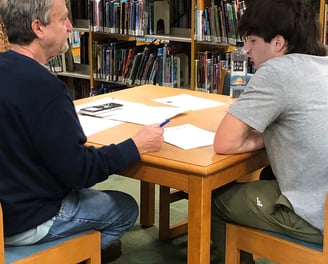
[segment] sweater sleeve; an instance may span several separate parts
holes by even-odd
[[[48,169],[50,173],[54,175],[60,183],[64,185],[68,188],[77,188],[88,187],[106,179],[110,175],[118,172],[131,164],[140,160],[140,155],[132,139],[128,139],[118,144],[112,144],[98,148],[84,146],[87,139],[80,124],[73,104],[67,92],[62,92],[46,101],[40,114],[36,131],[34,131],[34,138],[35,148],[43,166]],[[62,90],[66,91],[65,85]]]

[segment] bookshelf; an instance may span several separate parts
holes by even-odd
[[[85,42],[88,41],[89,30],[88,13],[86,9],[83,8],[88,7],[81,3],[84,1],[74,0],[66,0],[66,4],[68,8],[70,21],[73,23],[74,30],[70,35],[68,41],[70,48],[65,54],[58,56],[50,61],[49,66],[51,71],[52,71],[61,79],[66,82],[70,93],[73,99],[77,99],[89,96],[90,92],[90,69],[89,62],[88,43]]]
[[[74,92],[77,94],[90,95],[101,92],[106,92],[147,83],[198,90],[208,92],[218,92],[220,78],[229,66],[229,55],[237,40],[236,25],[246,6],[244,0],[119,0],[70,0],[71,11],[74,30],[80,33],[80,45],[79,49],[81,60],[78,64],[71,54],[65,56],[67,69],[56,74],[72,85],[79,86],[71,89],[87,89],[83,92]],[[326,25],[328,11],[326,0],[312,0],[318,9],[322,26]],[[323,41],[327,41],[325,37],[327,30],[323,26]],[[131,59],[127,63],[129,51]],[[130,73],[132,69],[136,70],[135,74]],[[76,81],[68,80],[71,78],[80,80]],[[169,22],[170,28],[166,27]]]

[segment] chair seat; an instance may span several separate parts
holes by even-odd
[[[19,260],[35,254],[44,250],[45,250],[49,249],[66,241],[68,241],[76,237],[92,232],[93,231],[84,231],[86,232],[81,232],[61,239],[49,242],[32,245],[22,246],[6,246],[5,249],[5,264],[9,264]]]
[[[321,244],[317,244],[308,242],[291,237],[286,235],[275,232],[269,231],[258,230],[263,232],[279,238],[281,238],[289,241],[292,242],[299,244],[318,251],[323,251],[323,245]]]
[[[282,264],[328,264],[327,244],[328,245],[326,237],[324,233],[324,240],[323,245],[307,242],[274,232],[261,230],[242,226],[237,224],[228,223],[226,227],[226,264],[240,264],[240,251],[245,251],[257,256],[268,259],[274,262]],[[328,198],[327,198],[326,206],[328,207]],[[328,217],[324,217],[327,221]],[[328,216],[328,209],[326,215]]]

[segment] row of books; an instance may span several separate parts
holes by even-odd
[[[99,32],[104,32],[122,34],[126,34],[134,36],[143,36],[148,20],[147,9],[144,5],[143,0],[124,1],[116,0],[89,0],[89,11],[90,27],[92,31]]]
[[[225,81],[221,79],[221,74],[223,70],[230,71],[231,67],[231,52],[225,52],[218,50],[205,51],[197,52],[195,62],[194,77],[195,75],[194,82],[195,90],[210,93],[218,93],[220,85],[220,81]],[[255,70],[252,63],[248,63],[247,72],[254,74]]]
[[[69,49],[68,50],[65,54],[58,55],[53,58],[49,60],[48,65],[47,65],[50,71],[54,73],[71,71],[69,72],[75,71],[74,67],[76,63],[83,64],[89,64],[89,59],[88,42],[89,36],[88,32],[83,34],[79,34],[79,39],[77,47],[76,45],[77,41],[76,39],[72,40],[70,37],[68,40]],[[75,56],[74,57],[73,50],[74,46],[79,51],[77,55]],[[78,58],[75,57],[77,56]]]
[[[237,24],[240,17],[246,9],[246,5],[244,0],[211,0],[211,5],[206,7],[203,6],[203,0],[199,0],[201,1],[196,1],[195,12],[195,39],[201,41],[220,42],[235,45],[237,40],[239,39],[236,29]]]
[[[65,56],[63,53],[62,55],[58,55],[50,60],[49,59],[48,66],[47,64],[49,70],[54,73],[62,72],[67,71]]]
[[[183,53],[172,53],[172,49],[168,44],[162,45],[136,45],[136,41],[117,41],[102,43],[98,41],[93,41],[93,51],[94,79],[99,80],[123,83],[129,85],[155,84],[163,86],[178,87],[188,85],[189,73],[189,67],[185,67],[189,65],[189,57]]]
[[[74,69],[74,60],[71,48],[64,54],[61,54],[56,56],[48,61],[48,65],[47,66],[50,71],[54,73],[65,72],[70,71],[71,73]]]
[[[81,33],[74,30],[68,40],[69,50],[65,54],[59,55],[51,59],[48,64],[49,70],[55,73],[62,72],[71,71],[75,71],[74,67],[76,63],[89,65],[89,52],[88,47],[89,37],[89,33],[85,32]],[[75,57],[72,50],[77,46],[78,53]]]
[[[195,90],[210,93],[218,93],[219,88],[221,79],[221,70],[227,66],[224,58],[225,54],[219,51],[205,51],[203,52],[198,52],[195,61],[195,78],[194,80]]]
[[[150,35],[155,34],[154,29],[154,9],[154,0],[89,0],[89,17],[91,30],[97,32],[105,32],[119,34],[125,34],[133,36],[142,36],[150,34]],[[172,21],[170,26],[175,27],[182,27],[191,28],[191,0],[170,0],[170,10],[162,10],[165,11],[170,12],[170,21]]]

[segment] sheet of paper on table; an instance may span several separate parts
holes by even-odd
[[[199,110],[213,107],[222,106],[226,104],[226,103],[221,102],[213,100],[203,98],[186,94],[182,94],[174,96],[161,98],[153,99],[153,101],[159,102],[164,104],[173,106],[181,108],[187,110],[185,111],[192,110]]]
[[[172,118],[186,111],[180,108],[172,107],[150,106],[144,106],[140,107],[136,107],[130,110],[126,111],[118,110],[110,116],[104,118],[109,118],[109,119],[122,121],[134,123],[143,125],[158,124],[163,122],[164,120]]]
[[[121,100],[106,98],[106,100],[102,99],[91,103],[80,105],[76,108],[77,113],[82,108],[89,107],[95,105],[99,105],[108,103],[113,102],[122,104],[124,106],[114,110],[99,114],[95,115],[97,117],[101,117],[101,118],[134,123],[144,125],[148,125],[153,124],[160,123],[177,115],[184,113],[186,111],[183,109],[178,107],[164,106],[150,106],[143,104],[139,103],[135,103]]]
[[[112,120],[111,120],[100,118],[93,117],[85,115],[78,115],[81,125],[86,136],[90,136],[91,135],[107,129],[118,125],[122,123],[123,122]]]
[[[195,126],[191,124],[185,124],[177,126],[170,127],[164,128],[164,141],[168,143],[176,146],[183,149],[187,150],[195,148],[203,147],[212,145],[214,140],[215,133]]]

